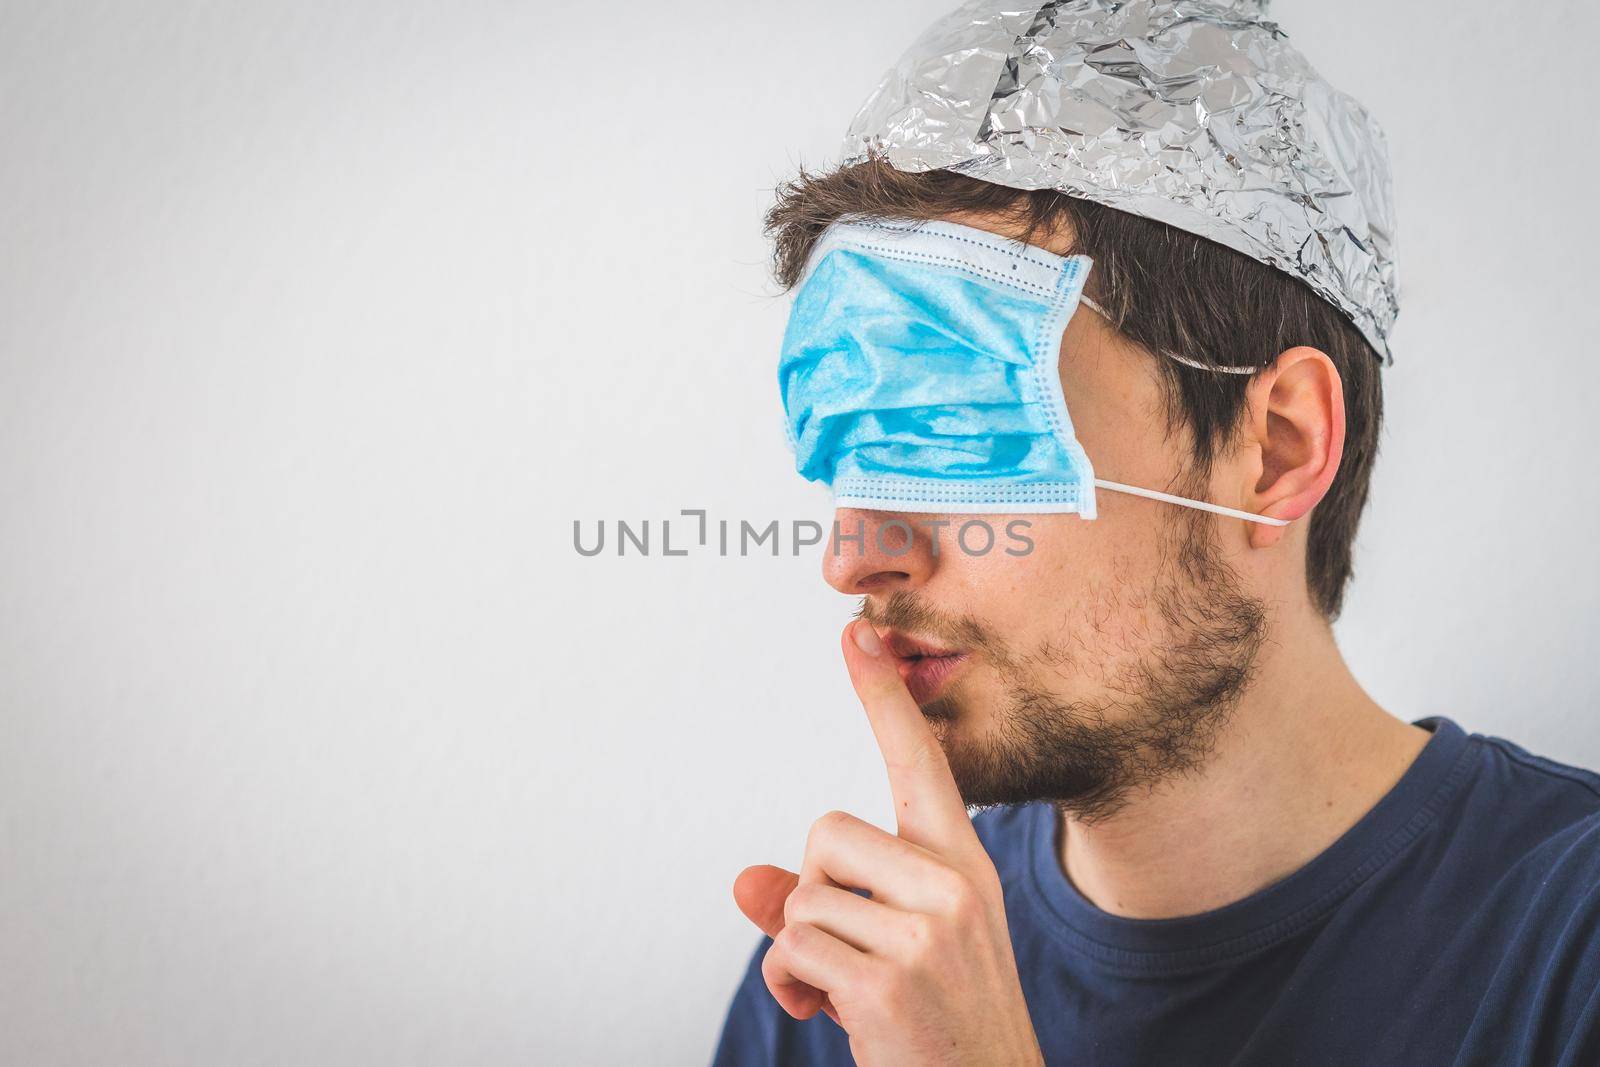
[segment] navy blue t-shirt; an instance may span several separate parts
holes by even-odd
[[[1527,1065],[1600,1066],[1600,776],[1539,758],[1502,739],[1467,733],[1447,718],[1419,721],[1434,734],[1394,788],[1348,832],[1298,872],[1232,905],[1194,916],[1158,921],[1114,917],[1083,898],[1060,870],[1054,809],[1042,803],[983,812],[973,821],[1000,875],[1022,986],[1047,1063],[1079,1067],[1119,1065]],[[800,1023],[783,1012],[764,987],[759,966],[770,940],[763,938],[733,999],[714,1064],[852,1064],[846,1033],[823,1014]]]

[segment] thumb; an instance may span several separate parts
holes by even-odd
[[[799,882],[798,875],[782,868],[770,865],[757,865],[746,868],[736,879],[733,888],[734,901],[747,918],[771,938],[784,928],[784,908],[787,897]]]
[[[774,937],[785,927],[784,909],[787,898],[799,882],[799,876],[785,869],[771,865],[755,865],[747,868],[736,878],[733,889],[734,898],[741,911],[769,937]],[[840,1020],[829,998],[825,993],[797,983],[795,993],[800,996],[806,990],[815,995],[823,1011],[837,1024]]]

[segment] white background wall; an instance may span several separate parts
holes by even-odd
[[[765,278],[760,212],[796,163],[826,164],[854,108],[918,28],[954,1],[647,4],[385,3],[0,5],[0,1062],[11,1064],[704,1063],[755,935],[730,903],[728,884],[747,862],[796,862],[810,819],[835,806],[888,822],[878,757],[836,657],[836,632],[852,605],[821,584],[817,558],[578,558],[572,520],[664,518],[691,506],[731,519],[827,518],[826,500],[791,475],[779,427],[773,368],[785,307]],[[1403,297],[1385,448],[1341,640],[1374,695],[1410,719],[1439,712],[1563,760],[1600,765],[1594,409],[1600,390],[1591,58],[1600,23],[1593,5],[1416,2],[1279,0],[1274,13],[1329,78],[1366,100],[1390,132],[1397,172]]]

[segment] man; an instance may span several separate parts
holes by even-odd
[[[837,812],[813,825],[800,872],[753,866],[733,886],[738,905],[764,933],[724,1026],[717,1063],[1246,1064],[1600,1064],[1600,778],[1435,718],[1407,724],[1376,705],[1349,672],[1333,639],[1376,449],[1394,289],[1387,165],[1379,135],[1356,103],[1326,87],[1253,4],[1083,1],[1004,11],[971,3],[928,30],[858,115],[844,166],[785,185],[769,218],[780,282],[797,290],[780,373],[799,469],[833,486],[839,510],[824,577],[862,607],[841,641],[846,666],[884,754],[898,821],[895,834]],[[976,521],[1003,531],[1023,521],[1028,551],[961,552],[950,535]]]

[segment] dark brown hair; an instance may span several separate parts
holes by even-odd
[[[937,219],[960,213],[980,213],[1017,227],[1026,243],[1070,227],[1072,252],[1094,259],[1087,294],[1107,310],[1122,335],[1151,352],[1172,351],[1206,364],[1266,368],[1285,350],[1302,345],[1318,348],[1332,360],[1343,380],[1347,440],[1332,487],[1311,513],[1307,552],[1308,593],[1318,610],[1330,622],[1338,616],[1351,575],[1354,537],[1367,497],[1381,424],[1382,391],[1378,356],[1347,317],[1297,278],[1240,253],[1180,229],[1051,190],[1020,191],[948,171],[903,173],[874,158],[824,174],[800,173],[778,187],[764,227],[773,242],[774,278],[787,290],[798,281],[819,235],[836,220],[882,218]],[[1231,444],[1242,416],[1248,376],[1210,372],[1160,358],[1170,431],[1189,429],[1197,475],[1206,476],[1214,458]]]

